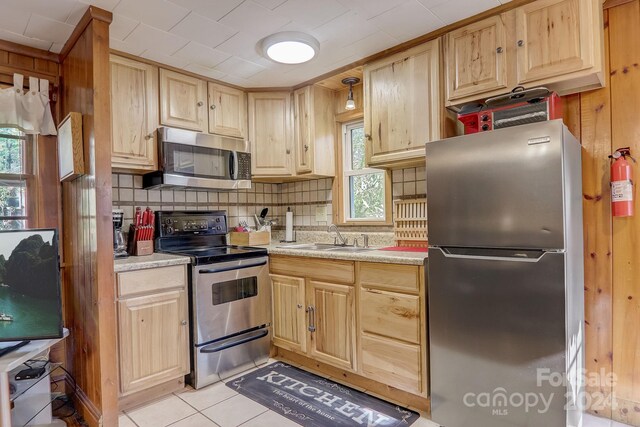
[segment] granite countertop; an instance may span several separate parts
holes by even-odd
[[[161,253],[155,253],[148,256],[131,256],[127,258],[114,260],[114,272],[117,273],[121,272],[146,269],[178,265],[189,264],[191,261],[190,257],[186,256],[176,255]]]
[[[317,258],[358,261],[413,265],[423,265],[425,260],[428,256],[427,252],[415,252],[393,251],[372,250],[359,252],[326,251],[318,250],[307,250],[295,248],[287,248],[281,246],[294,246],[298,244],[273,243],[266,247],[270,255],[282,255]]]

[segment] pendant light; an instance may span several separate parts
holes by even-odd
[[[349,91],[348,96],[345,107],[346,110],[354,110],[356,107],[355,102],[353,96],[353,85],[359,83],[360,79],[356,77],[349,77],[342,80],[342,84],[349,85]]]

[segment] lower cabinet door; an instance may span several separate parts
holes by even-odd
[[[325,362],[334,366],[352,370],[356,369],[354,355],[356,335],[354,295],[354,286],[308,281],[308,302],[310,311],[309,316],[309,331],[310,341],[309,356],[314,359]]]
[[[278,275],[271,275],[272,291],[273,316],[272,333],[272,340],[274,345],[288,350],[304,353],[307,349],[306,344],[305,305],[305,279]]]
[[[143,390],[188,373],[190,369],[189,362],[189,353],[188,308],[184,289],[133,298],[118,301],[119,331],[119,341],[120,393],[124,395]]]

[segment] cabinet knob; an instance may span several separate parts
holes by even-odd
[[[201,107],[205,104],[201,101],[199,101],[197,104],[198,107]]]
[[[286,149],[286,154],[290,154],[291,152],[291,150],[290,149]]]
[[[304,145],[304,148],[305,152],[309,150],[309,145]]]
[[[216,108],[215,104],[212,104],[210,107],[211,110],[215,110]]]
[[[182,320],[181,325],[186,326],[188,322],[186,320]]]
[[[146,141],[147,140],[153,139],[154,137],[154,135],[155,134],[151,133],[145,136]]]
[[[500,54],[503,52],[503,48],[502,47],[498,47],[496,50],[497,53]]]
[[[300,309],[304,308],[303,307],[301,304],[297,304],[297,308]]]
[[[367,140],[371,140],[372,139],[370,134],[366,134],[364,135]]]
[[[524,41],[522,40],[518,40],[517,44],[519,47],[523,47],[524,45]]]

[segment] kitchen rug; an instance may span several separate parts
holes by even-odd
[[[281,362],[275,362],[226,383],[226,385],[239,393],[305,427],[330,427],[345,426],[392,427],[409,426],[419,418],[419,414],[302,370]]]

